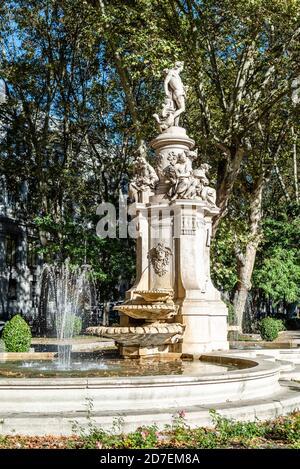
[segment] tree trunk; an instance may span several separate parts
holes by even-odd
[[[236,286],[233,303],[237,320],[237,324],[240,332],[242,332],[244,313],[246,303],[248,294],[251,288],[251,281],[256,255],[257,249],[261,239],[260,228],[260,223],[262,216],[262,195],[264,183],[264,179],[261,175],[256,184],[253,193],[251,194],[250,207],[250,232],[249,241],[243,254],[236,252],[238,267],[237,266],[238,280]]]
[[[237,321],[237,325],[241,333],[243,324],[244,312],[248,294],[251,288],[251,279],[255,261],[257,249],[259,243],[256,241],[252,241],[248,243],[244,256],[244,262],[238,262],[238,280],[235,291],[233,304]]]
[[[294,126],[292,126],[292,130],[293,150],[293,165],[294,181],[295,195],[296,203],[299,204],[299,197],[298,178],[297,159],[297,135],[295,135]]]

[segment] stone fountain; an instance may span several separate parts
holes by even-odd
[[[155,170],[147,161],[147,150],[144,144],[138,149],[134,175],[130,185],[129,195],[134,201],[130,207],[130,212],[137,231],[136,260],[136,283],[127,293],[125,303],[116,307],[120,315],[120,327],[94,327],[86,329],[89,334],[113,338],[118,346],[121,356],[134,358],[157,355],[171,358],[182,354],[195,356],[212,351],[228,349],[227,334],[227,309],[222,300],[219,292],[212,283],[210,275],[210,246],[212,219],[220,211],[216,205],[216,192],[209,184],[207,174],[210,168],[204,161],[199,167],[193,167],[198,159],[197,150],[193,150],[195,143],[187,134],[185,129],[179,126],[179,117],[185,110],[186,91],[180,76],[184,63],[176,62],[174,68],[164,71],[165,102],[160,113],[153,116],[157,122],[160,133],[150,144],[155,151],[156,158]]]
[[[171,358],[188,355],[201,359],[169,361],[142,360],[138,364],[131,360],[122,360],[103,355],[95,357],[94,363],[85,364],[86,359],[74,360],[70,370],[62,370],[52,378],[44,367],[34,367],[35,374],[31,376],[32,363],[27,359],[24,364],[7,365],[8,357],[0,357],[0,434],[69,435],[74,434],[74,421],[82,428],[89,428],[91,420],[102,429],[120,432],[135,431],[141,422],[163,428],[170,422],[175,413],[185,409],[188,426],[211,425],[211,408],[226,418],[244,420],[271,419],[300,408],[299,385],[295,382],[300,376],[300,349],[236,350],[228,351],[226,308],[210,279],[210,243],[212,218],[218,213],[214,188],[210,188],[207,174],[210,166],[203,162],[197,168],[198,154],[194,149],[194,142],[179,125],[179,117],[185,108],[185,90],[180,77],[183,63],[176,63],[174,69],[166,70],[164,81],[166,99],[162,111],[154,116],[161,132],[150,144],[156,153],[155,169],[148,163],[145,145],[140,146],[135,166],[136,172],[130,184],[130,193],[134,201],[130,208],[137,235],[137,261],[135,285],[127,292],[124,304],[116,307],[120,315],[120,326],[88,328],[86,332],[114,339],[122,357],[136,358],[145,357]],[[67,270],[60,273],[56,270],[45,271],[45,305],[58,312],[58,324],[70,323],[65,314],[77,310],[80,302],[78,283],[61,281],[70,278]],[[113,425],[117,414],[122,416],[122,429]],[[87,401],[93,403],[92,413],[86,407]]]

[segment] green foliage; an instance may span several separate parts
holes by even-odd
[[[183,411],[173,416],[172,424],[166,426],[159,431],[155,425],[147,426],[142,426],[129,433],[125,433],[121,430],[124,422],[120,419],[115,420],[110,431],[103,430],[90,421],[85,429],[73,428],[74,434],[67,439],[50,436],[48,441],[44,436],[41,441],[37,437],[19,436],[8,436],[0,437],[0,448],[38,448],[42,445],[51,448],[104,449],[135,449],[192,448],[198,449],[221,448],[300,448],[300,413],[298,412],[269,421],[240,422],[232,419],[224,418],[215,411],[211,409],[210,414],[214,427],[204,427],[190,428],[186,423]]]
[[[285,329],[284,324],[283,326],[283,321],[279,319],[275,319],[270,317],[267,317],[262,319],[259,323],[259,328],[262,339],[267,341],[271,341],[275,340],[278,336],[279,332],[280,332]]]
[[[8,0],[2,8],[0,18],[1,40],[12,46],[11,37],[17,38],[17,48],[8,46],[8,54],[0,59],[0,75],[7,83],[10,91],[6,103],[0,103],[1,128],[7,130],[7,138],[0,140],[0,171],[7,177],[13,196],[20,197],[20,187],[26,180],[29,196],[25,204],[21,200],[22,218],[29,222],[35,221],[37,236],[36,249],[46,262],[59,261],[69,257],[73,264],[89,263],[93,269],[94,278],[101,293],[101,301],[114,300],[119,294],[117,286],[121,279],[131,279],[134,264],[133,245],[126,240],[102,240],[96,236],[96,207],[103,200],[117,204],[120,187],[126,184],[132,158],[132,149],[134,137],[123,91],[113,59],[115,55],[106,39],[106,15],[97,15],[87,1],[82,9],[82,1],[16,1]],[[141,107],[147,96],[143,89],[140,93]],[[86,228],[89,221],[92,228]]]
[[[85,448],[91,449],[96,448],[100,449],[109,448],[121,449],[170,448],[232,448],[237,447],[256,448],[276,447],[276,441],[280,440],[280,446],[284,443],[290,447],[296,448],[300,440],[300,413],[295,413],[285,417],[281,417],[273,421],[262,422],[258,421],[250,422],[241,422],[223,417],[211,409],[210,414],[214,428],[201,427],[192,428],[187,424],[184,411],[179,412],[173,416],[172,423],[165,426],[163,430],[159,430],[155,425],[139,427],[136,431],[125,434],[121,431],[122,421],[115,422],[111,431],[105,431],[90,422],[86,430],[79,431],[80,441],[70,442],[70,447]]]
[[[80,334],[82,330],[82,318],[78,316],[68,315],[67,314],[65,321],[65,329],[69,331],[72,331],[72,336],[74,337],[80,335]]]
[[[74,318],[73,333],[73,337],[76,336],[80,335],[80,334],[82,330],[82,321],[81,317],[75,316]]]
[[[83,448],[88,449],[99,448],[117,448],[115,449],[126,448],[135,449],[140,448],[147,449],[155,447],[158,443],[160,434],[156,425],[147,426],[141,426],[134,432],[127,434],[120,434],[123,424],[122,418],[115,419],[111,431],[105,431],[97,426],[93,420],[93,403],[91,399],[88,399],[86,404],[87,412],[87,419],[88,423],[87,427],[80,425],[76,422],[73,426],[73,431],[79,434],[83,441]]]
[[[28,352],[30,348],[31,342],[31,331],[29,326],[23,318],[19,315],[15,315],[12,319],[5,324],[2,336],[5,346],[7,352]]]
[[[164,430],[160,432],[157,441],[153,441],[153,448],[166,449],[193,448],[197,449],[218,448],[241,449],[245,448],[258,449],[283,449],[287,448],[300,449],[300,413],[296,412],[288,416],[280,417],[272,421],[262,422],[239,422],[219,417],[217,427],[213,428],[201,427],[186,430],[187,441],[179,441],[170,433]],[[68,448],[109,449],[113,448],[130,449],[134,446],[134,440],[141,438],[138,430],[129,434],[120,434],[113,435],[109,432],[100,431],[95,436],[95,440],[91,440],[88,436],[81,436],[73,435],[69,437],[37,437],[14,435],[0,437],[0,449],[38,448],[42,447],[51,449],[58,448]],[[144,441],[140,447],[137,441],[136,448],[144,448]]]
[[[295,301],[300,299],[300,276],[299,249],[286,249],[280,246],[276,246],[268,252],[266,252],[260,268],[255,273],[254,278],[256,286],[260,288],[276,303],[284,298],[288,303],[292,303]]]
[[[120,278],[125,279],[129,279],[133,276],[135,267],[133,246],[135,245],[131,239],[112,239],[108,238],[102,239],[96,235],[96,221],[90,223],[91,227],[87,228],[85,219],[75,221],[67,217],[59,223],[55,223],[54,219],[49,214],[43,217],[36,217],[35,222],[39,229],[48,234],[48,240],[45,246],[41,246],[37,243],[36,251],[43,256],[46,261],[52,263],[56,258],[63,259],[69,258],[72,264],[79,265],[86,263],[91,266],[93,278],[101,294],[101,301],[108,300],[113,300],[118,297],[118,293],[117,286]]]
[[[242,438],[251,439],[251,438],[264,436],[265,430],[261,423],[255,422],[243,422],[235,421],[232,419],[228,419],[221,416],[213,410],[211,410],[210,413],[213,423],[217,432],[219,432],[219,438],[225,442],[233,438]]]
[[[156,425],[150,426],[144,426],[140,427],[134,432],[132,432],[125,437],[123,441],[123,447],[127,447],[133,449],[150,449],[157,446],[158,440],[160,434]]]
[[[259,252],[255,272],[254,270],[253,281],[254,286],[261,289],[275,304],[285,299],[286,303],[292,303],[300,300],[300,260],[299,239],[300,225],[299,208],[295,209],[290,206],[285,205],[277,208],[275,214],[271,217],[266,218],[263,225],[264,239],[261,248]],[[273,209],[271,204],[268,211]]]
[[[231,291],[234,287],[237,281],[236,263],[234,253],[234,233],[232,225],[226,220],[222,220],[219,226],[216,238],[213,240],[211,248],[211,268],[212,278],[216,286],[223,291]]]
[[[229,301],[225,301],[225,303],[228,309],[228,315],[227,320],[229,325],[236,325],[236,316],[235,312],[234,307]]]
[[[281,440],[300,444],[300,413],[295,413],[290,416],[282,417],[278,419],[273,422],[269,422],[266,426],[265,432],[267,438],[274,440]]]
[[[268,227],[265,223],[264,244],[256,263],[253,285],[274,302],[299,300],[299,251],[295,236],[291,244],[292,216],[280,221],[277,212],[278,202],[282,197],[276,174],[272,169],[275,157],[286,185],[290,191],[293,174],[289,136],[281,134],[289,130],[292,117],[290,98],[292,80],[299,75],[296,31],[299,23],[300,1],[244,0],[217,2],[213,0],[198,2],[151,0],[100,2],[85,0],[83,9],[81,0],[25,1],[7,0],[0,9],[1,40],[6,49],[0,62],[0,74],[9,86],[8,102],[0,104],[0,115],[6,137],[0,143],[0,170],[6,175],[13,193],[19,197],[21,183],[27,181],[29,192],[28,203],[21,202],[23,217],[31,222],[34,217],[41,242],[37,248],[47,261],[70,259],[75,265],[86,261],[92,266],[102,300],[113,300],[119,295],[116,286],[120,280],[131,280],[134,270],[133,241],[96,238],[95,227],[87,230],[86,222],[92,220],[98,203],[103,200],[116,202],[120,188],[125,186],[134,165],[133,151],[143,138],[148,143],[156,134],[152,113],[158,110],[162,96],[161,76],[163,70],[179,59],[186,62],[182,77],[188,88],[187,111],[182,117],[182,124],[195,140],[203,161],[209,162],[212,166],[210,178],[217,191],[223,215],[228,208],[228,218],[221,221],[212,246],[212,279],[220,290],[232,293],[239,279],[235,243],[244,251],[251,236],[249,208],[249,198],[255,177],[267,168],[271,173],[266,206],[274,211]],[[286,148],[284,158],[274,148],[274,141]],[[294,133],[299,134],[298,123]]]
[[[281,319],[278,319],[278,328],[279,332],[285,331],[286,329],[285,321]]]

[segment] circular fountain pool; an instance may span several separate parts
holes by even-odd
[[[0,363],[0,433],[5,434],[19,433],[28,435],[63,434],[72,434],[75,421],[82,425],[87,425],[90,418],[103,429],[111,429],[113,421],[121,418],[123,423],[122,430],[127,431],[134,429],[141,425],[156,424],[160,427],[172,421],[172,415],[185,409],[188,424],[197,426],[210,423],[210,408],[222,414],[241,419],[270,418],[287,411],[292,411],[300,405],[299,388],[281,386],[279,382],[281,366],[273,357],[255,356],[239,356],[237,352],[203,354],[200,360],[189,361],[123,360],[106,354],[105,359],[100,355],[96,361],[74,354],[73,359],[73,369],[65,371],[59,370],[55,361],[4,362]]]
[[[57,360],[41,361],[36,360],[16,361],[5,362],[0,364],[0,377],[17,378],[42,378],[77,377],[81,378],[88,377],[117,377],[140,376],[159,376],[172,375],[195,376],[201,376],[213,373],[223,373],[232,370],[245,368],[247,365],[232,363],[225,364],[196,361],[191,361],[175,360],[169,361],[150,359],[144,361],[120,359],[113,354],[74,354],[68,367],[63,365]]]

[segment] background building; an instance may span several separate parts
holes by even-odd
[[[18,205],[8,191],[5,176],[2,175],[0,179],[0,186],[1,190],[0,201],[0,319],[6,320],[13,314],[18,313],[27,316],[29,320],[36,315],[38,308],[38,302],[39,292],[38,281],[41,265],[41,260],[34,252],[33,248],[34,230],[22,219],[22,215],[18,209]]]
[[[41,266],[41,260],[34,254],[33,247],[33,240],[35,236],[33,227],[28,225],[22,214],[22,204],[26,202],[27,192],[27,186],[24,182],[20,188],[18,196],[14,195],[9,191],[7,178],[4,174],[0,174],[0,320],[6,320],[15,313],[17,313],[27,316],[29,320],[34,317],[37,312],[38,306],[38,278]],[[4,81],[0,80],[0,103],[4,102],[6,98],[6,89]],[[2,125],[0,128],[0,140],[6,139],[6,132]]]

